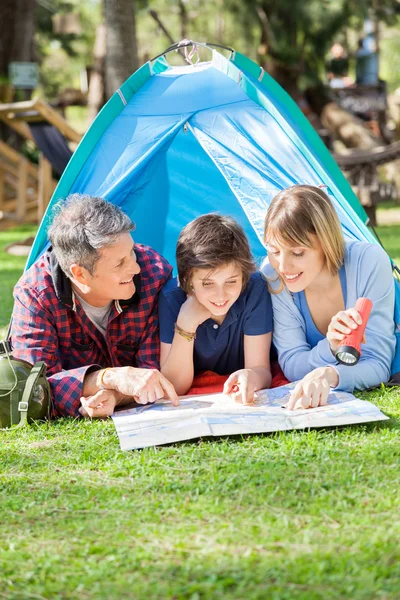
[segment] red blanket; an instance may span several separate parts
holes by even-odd
[[[214,393],[218,393],[222,392],[224,383],[228,379],[229,375],[219,375],[212,371],[205,371],[195,376],[191,387],[187,394],[190,395]],[[274,362],[271,366],[272,377],[271,388],[279,387],[290,382],[285,377],[278,363]]]

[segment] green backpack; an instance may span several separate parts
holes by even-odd
[[[41,361],[32,366],[29,362],[12,358],[10,344],[6,341],[0,341],[0,428],[6,428],[16,425],[21,426],[35,420],[42,420],[50,417],[51,399],[51,392],[49,383],[46,377],[46,364]]]

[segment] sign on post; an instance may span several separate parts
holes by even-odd
[[[39,73],[38,64],[35,62],[13,62],[9,64],[9,74],[11,85],[15,88],[31,89],[35,88],[38,84],[38,77]]]

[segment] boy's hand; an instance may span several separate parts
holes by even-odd
[[[210,311],[203,306],[194,295],[189,295],[186,300],[181,306],[177,321],[178,327],[187,332],[195,332],[198,326],[212,316]]]
[[[230,375],[230,376],[224,384],[223,393],[227,395],[236,402],[246,405],[253,404],[255,397],[255,375],[253,370],[249,369],[241,369]]]

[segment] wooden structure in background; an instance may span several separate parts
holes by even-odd
[[[0,222],[4,218],[19,222],[40,222],[43,216],[54,190],[57,182],[52,176],[52,168],[50,163],[40,152],[38,165],[31,163],[27,158],[4,142],[0,141]],[[28,123],[45,121],[58,129],[66,139],[75,143],[79,143],[81,137],[56,110],[40,99],[14,103],[0,104],[0,120],[26,140],[34,142]]]
[[[39,166],[31,163],[28,159],[0,140],[0,219],[7,219],[19,222],[40,222],[56,186],[57,182],[52,176],[51,164],[41,155],[39,162]]]
[[[400,141],[385,146],[369,150],[354,150],[347,154],[333,154],[337,163],[348,179],[366,212],[373,226],[377,225],[376,218],[376,206],[379,201],[380,194],[375,192],[379,188],[377,174],[377,167],[400,160]],[[394,178],[393,185],[396,189],[396,198],[400,197],[400,176],[397,169]]]

